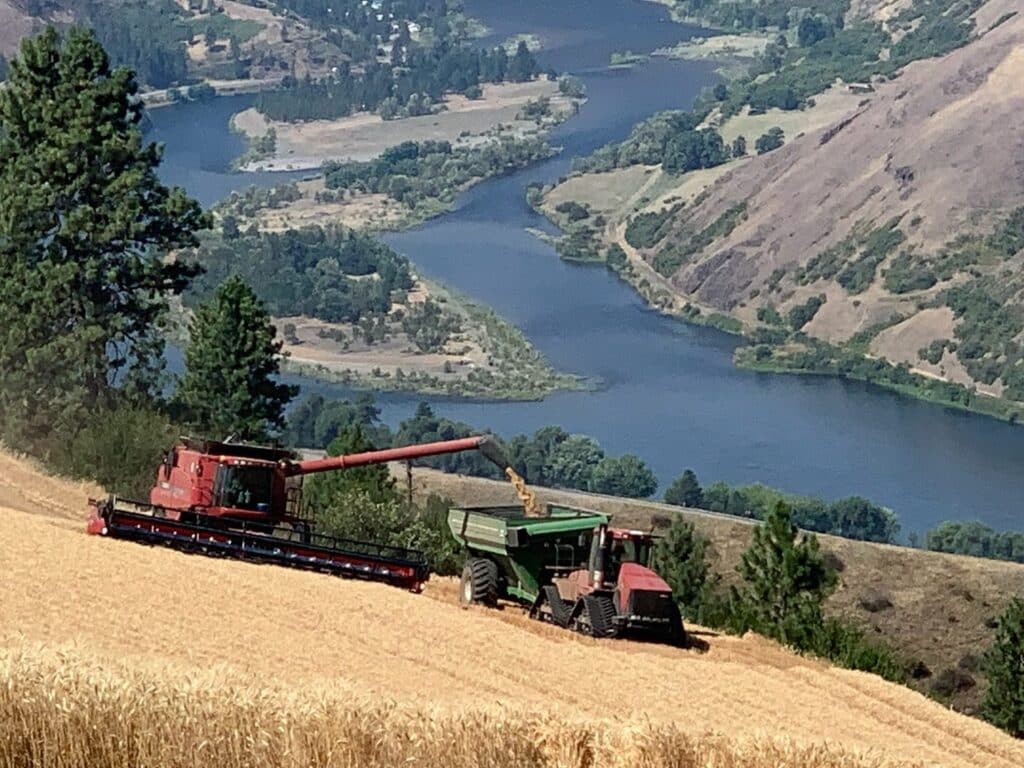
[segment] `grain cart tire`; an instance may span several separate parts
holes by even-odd
[[[604,595],[587,595],[582,598],[584,619],[587,625],[587,633],[594,637],[614,637],[617,633],[617,628],[614,623],[615,607],[611,597]]]
[[[464,605],[476,603],[491,605],[496,604],[498,593],[498,571],[497,564],[487,558],[469,558],[464,566],[460,583],[460,602]]]
[[[543,588],[545,600],[549,606],[553,623],[561,627],[565,628],[569,626],[572,618],[572,604],[562,599],[556,586],[548,585]]]

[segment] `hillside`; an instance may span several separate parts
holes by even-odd
[[[604,242],[619,242],[636,271],[632,279],[663,308],[682,313],[685,305],[728,314],[764,347],[747,362],[780,364],[840,372],[853,366],[830,350],[809,347],[797,333],[858,353],[901,363],[918,372],[1015,401],[1024,400],[1019,378],[1024,238],[1020,208],[1024,205],[1024,138],[1018,119],[1024,104],[1024,18],[1014,0],[989,0],[973,15],[973,40],[943,57],[914,62],[892,76],[853,89],[839,82],[803,109],[709,118],[727,143],[745,134],[751,154],[712,169],[674,176],[652,166],[625,201],[609,205],[602,197],[630,169],[573,178],[550,193],[547,210],[568,197],[588,204],[607,219]],[[753,139],[777,124],[785,133],[786,145],[764,154],[753,155]],[[854,11],[886,18],[893,4],[861,2]]]
[[[94,726],[116,737],[129,727],[138,765],[259,764],[271,754],[276,765],[390,765],[411,754],[419,765],[459,765],[836,766],[1017,766],[1024,760],[1024,746],[979,721],[963,717],[905,688],[798,657],[756,637],[734,638],[702,633],[710,648],[704,653],[626,642],[599,642],[532,622],[516,610],[459,609],[452,581],[435,579],[422,597],[379,585],[193,556],[83,535],[76,516],[90,488],[44,477],[29,463],[3,455],[0,491],[0,568],[0,735],[0,765],[13,765],[47,743],[73,765],[129,764],[121,750],[89,736]]]
[[[896,647],[909,661],[922,661],[927,668],[912,685],[925,693],[947,683],[956,688],[947,701],[960,711],[974,711],[984,694],[984,676],[976,669],[980,654],[992,640],[991,620],[1002,612],[1006,601],[1013,595],[1024,594],[1024,565],[850,540],[819,534],[822,548],[841,569],[839,587],[825,605],[829,614],[846,618]],[[542,489],[538,496],[543,500],[592,509],[612,515],[617,525],[645,529],[666,527],[674,514],[681,514],[712,542],[712,570],[722,576],[725,585],[739,581],[735,568],[750,542],[752,521],[705,511],[681,508],[645,500],[631,500],[578,492]],[[514,504],[516,499],[506,483],[476,478],[449,475],[431,470],[417,470],[414,490],[423,497],[434,492],[470,505]]]

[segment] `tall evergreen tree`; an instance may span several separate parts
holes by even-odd
[[[989,686],[982,708],[982,714],[990,722],[1018,738],[1024,737],[1024,599],[1014,598],[999,620],[994,643],[986,654],[984,668],[988,678]]]
[[[676,478],[665,492],[664,499],[666,503],[686,507],[700,507],[703,501],[703,491],[696,475],[691,469],[686,469],[680,477]]]
[[[667,533],[655,546],[652,559],[652,568],[672,587],[673,596],[680,605],[684,616],[695,618],[707,596],[709,568],[707,558],[708,540],[696,532],[693,525],[676,514]]]
[[[797,527],[792,523],[790,506],[780,500],[754,531],[752,542],[737,569],[747,584],[741,589],[732,591],[738,613],[743,615],[753,630],[804,649],[812,645],[823,624],[821,604],[836,585],[835,573],[827,567],[815,536],[799,534]]]
[[[338,504],[338,498],[352,492],[364,493],[375,502],[393,502],[397,500],[396,483],[387,466],[383,464],[372,464],[362,467],[356,467],[337,472],[326,473],[309,478],[304,488],[304,499],[314,514],[325,513]],[[374,446],[358,423],[344,429],[328,446],[326,455],[337,456],[373,450]]]
[[[263,305],[241,278],[234,276],[226,280],[211,300],[197,309],[190,325],[190,342],[185,353],[186,371],[179,385],[176,399],[186,421],[209,435],[223,438],[232,434],[241,439],[258,440],[266,438],[268,432],[284,425],[284,408],[297,392],[297,388],[277,383],[273,378],[278,374],[282,342],[276,339],[276,331]]]
[[[73,425],[84,411],[93,411],[110,398],[113,388],[144,397],[154,395],[162,366],[163,336],[160,329],[168,310],[167,295],[182,291],[195,271],[190,266],[162,259],[167,250],[196,244],[194,232],[208,223],[198,204],[179,188],[167,189],[155,175],[162,153],[156,144],[144,144],[139,126],[143,113],[133,72],[124,68],[111,69],[107,56],[90,31],[71,29],[62,40],[52,28],[22,42],[20,55],[11,62],[7,86],[0,90],[0,412],[8,438],[31,445],[62,425]]]

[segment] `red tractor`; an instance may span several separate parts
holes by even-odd
[[[177,549],[278,564],[303,569],[389,582],[419,592],[430,574],[424,553],[416,550],[332,537],[315,532],[310,522],[301,516],[301,477],[310,474],[394,461],[403,461],[469,450],[479,450],[494,462],[505,464],[502,456],[488,436],[475,437],[302,461],[293,452],[281,449],[207,440],[184,440],[169,451],[158,470],[148,503],[127,501],[112,496],[102,501],[91,500],[87,533],[171,546]]]
[[[680,613],[668,584],[649,567],[656,537],[650,532],[612,528],[602,524],[594,530],[587,566],[554,576],[535,606],[546,606],[549,619],[560,626],[573,628],[596,637],[613,637],[623,633],[647,634],[673,644],[682,644],[686,638]]]
[[[530,616],[597,637],[611,637],[631,632],[679,645],[686,641],[681,615],[668,584],[652,570],[650,560],[656,537],[650,532],[610,528],[607,514],[550,504],[540,515],[515,507],[452,508],[447,521],[454,539],[465,547],[467,558],[460,586],[460,602],[493,605],[508,599],[528,608]]]

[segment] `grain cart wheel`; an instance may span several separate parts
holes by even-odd
[[[587,626],[587,633],[594,637],[614,637],[617,633],[617,628],[614,623],[615,609],[612,599],[605,595],[587,595],[582,598],[583,602],[583,619]]]
[[[487,558],[469,558],[464,566],[460,583],[460,602],[464,605],[479,603],[487,605],[493,605],[497,602],[498,586],[498,571],[497,564]]]

